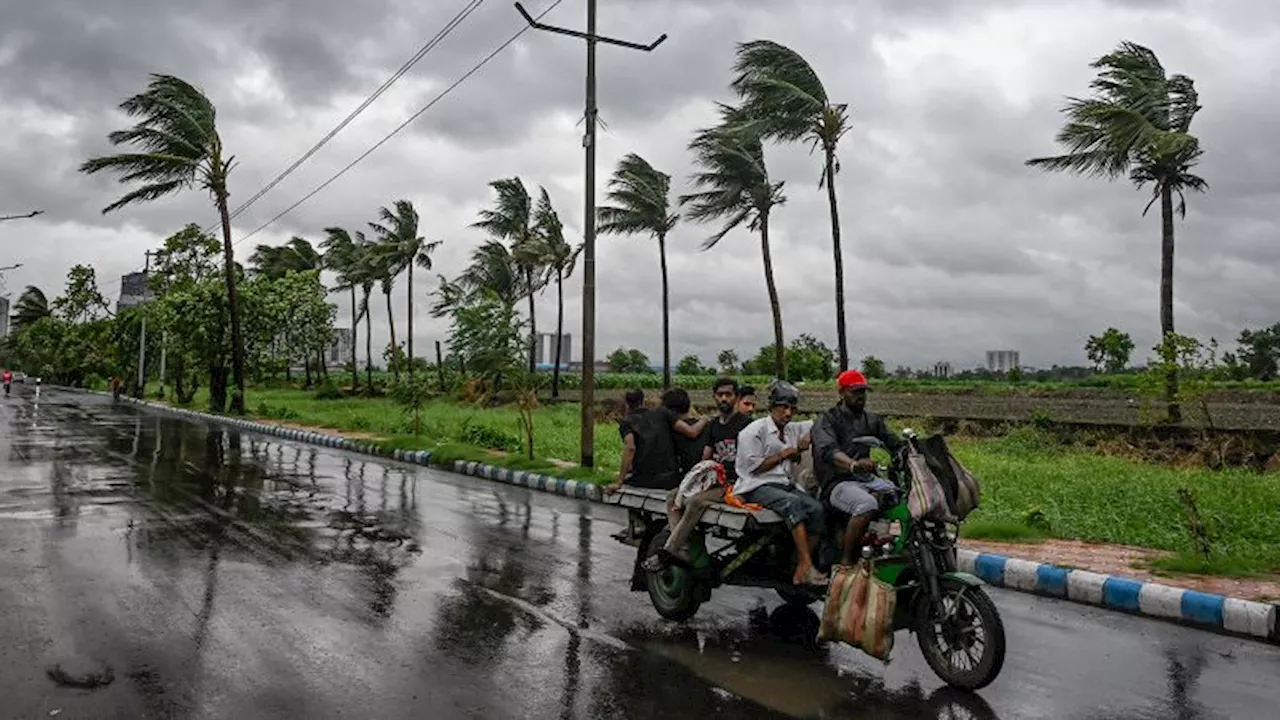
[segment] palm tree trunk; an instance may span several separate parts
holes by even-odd
[[[841,237],[836,190],[834,185],[835,175],[835,147],[832,145],[825,148],[826,154],[826,182],[828,194],[834,264],[837,336],[839,366],[840,370],[850,369],[845,314],[844,276]]]
[[[663,366],[663,389],[670,389],[672,383],[669,330],[669,292],[667,260],[665,250],[665,233],[658,234],[658,240],[660,257],[662,302]]]
[[[533,281],[533,272],[531,268],[526,271],[526,281],[528,289],[528,302],[530,317],[530,331],[531,335],[530,339],[529,348],[530,353],[528,361],[529,373],[536,373],[536,350],[538,339],[535,310],[534,290]]]
[[[784,341],[781,308],[774,278],[769,239],[769,214],[763,211],[760,215],[760,231],[762,247],[762,254],[767,288],[772,311],[775,341],[775,358],[774,367],[776,378],[785,380],[787,369]]]
[[[408,315],[407,324],[407,348],[406,365],[409,378],[412,380],[413,374],[413,300],[413,257],[408,264],[407,289],[407,311]]]
[[[552,398],[559,398],[560,369],[562,358],[562,345],[564,316],[563,275],[563,268],[557,268],[557,293],[558,297],[557,318],[557,331],[555,341],[555,351],[552,384]]]
[[[397,361],[397,357],[398,347],[396,341],[395,325],[393,317],[393,311],[391,299],[390,286],[385,293],[385,298],[390,328],[391,351],[389,363],[395,380],[399,380],[399,365]]]
[[[366,380],[367,390],[372,396],[374,388],[372,377],[372,371],[373,365],[372,361],[371,324],[371,313],[368,304],[368,294],[364,299],[364,304],[366,328]]]
[[[357,314],[357,301],[356,288],[352,284],[351,291],[352,338],[351,356],[353,379],[352,392],[355,393],[359,391],[359,379],[357,349],[358,345],[357,338],[359,318]]]
[[[1175,332],[1174,325],[1173,302],[1174,294],[1173,285],[1175,238],[1172,188],[1166,184],[1161,189],[1161,203],[1162,225],[1160,306],[1161,334],[1164,342],[1170,342]],[[1180,406],[1178,402],[1179,380],[1176,365],[1171,365],[1166,380],[1166,394],[1168,422],[1176,424],[1182,421]]]
[[[228,296],[228,308],[230,319],[232,362],[232,372],[234,387],[231,397],[230,414],[243,415],[245,410],[245,361],[239,302],[236,281],[230,217],[227,203],[228,195],[224,184],[218,183],[214,190],[222,227],[225,276]]]

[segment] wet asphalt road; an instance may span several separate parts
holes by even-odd
[[[845,647],[810,648],[793,636],[808,634],[817,617],[774,612],[781,604],[771,593],[727,587],[684,626],[659,620],[644,595],[627,590],[633,551],[611,539],[624,517],[615,509],[148,413],[101,398],[46,391],[37,404],[26,387],[0,407],[0,717],[25,718],[830,718],[1181,718],[1275,718],[1280,704],[1280,648],[998,590],[992,592],[1008,626],[1009,654],[1002,676],[978,697],[950,694],[926,667],[910,635],[900,632],[892,663],[885,666]],[[73,672],[111,669],[112,682],[91,691],[59,685],[46,672],[57,664]]]

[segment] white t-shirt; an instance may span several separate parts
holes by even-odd
[[[762,473],[755,472],[765,458],[780,452],[786,447],[797,447],[800,440],[811,428],[812,422],[790,422],[780,432],[771,415],[752,422],[739,433],[737,446],[736,467],[738,478],[732,490],[738,496],[766,484],[790,485],[793,459],[789,459]]]

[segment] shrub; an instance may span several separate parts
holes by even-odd
[[[314,397],[318,400],[333,400],[342,399],[344,395],[341,389],[332,379],[326,378],[322,384],[315,390]]]

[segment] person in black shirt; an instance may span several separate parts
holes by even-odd
[[[737,478],[734,469],[737,447],[737,434],[752,420],[736,412],[740,390],[735,379],[720,376],[714,383],[712,390],[719,415],[707,425],[705,442],[702,449],[701,460],[715,460],[725,468],[726,480],[730,485]],[[688,562],[687,547],[690,538],[706,508],[723,499],[724,486],[717,484],[685,499],[683,509],[674,505],[678,488],[668,496],[667,508],[668,524],[672,531],[662,551],[668,557],[680,562]],[[653,557],[645,564],[647,568],[660,569],[661,558]]]
[[[691,411],[691,401],[686,390],[676,388],[664,392],[661,406],[627,416],[619,426],[625,443],[617,481],[606,488],[604,492],[616,492],[624,483],[633,487],[672,490],[677,488],[682,477],[674,435],[696,441],[708,425],[708,418],[687,418]]]
[[[630,475],[636,450],[635,425],[640,415],[645,411],[644,402],[645,398],[643,390],[635,388],[627,391],[624,397],[625,408],[624,415],[619,421],[619,431],[623,445],[619,474],[617,480],[617,484],[621,484]]]
[[[811,433],[814,451],[814,464],[820,487],[820,498],[829,506],[850,516],[840,542],[843,563],[847,565],[856,561],[856,554],[866,530],[879,505],[873,493],[893,493],[897,490],[892,483],[875,475],[876,465],[870,458],[870,447],[850,442],[856,437],[873,436],[880,440],[891,453],[896,453],[902,446],[902,441],[890,431],[881,417],[865,409],[868,387],[865,376],[857,370],[848,370],[840,374],[837,380],[841,402],[825,411],[814,423]]]

